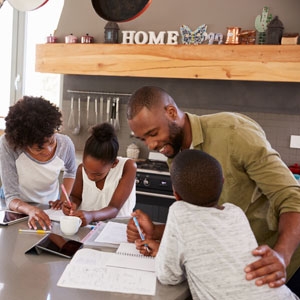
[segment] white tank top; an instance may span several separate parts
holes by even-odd
[[[124,165],[128,158],[118,157],[119,163],[113,168],[111,168],[105,180],[104,185],[102,191],[97,187],[95,182],[90,180],[87,175],[82,167],[83,186],[82,199],[81,205],[78,209],[90,211],[95,210],[100,210],[108,205],[122,177]],[[128,198],[123,205],[120,210],[117,216],[118,217],[130,216],[136,203],[135,182]]]

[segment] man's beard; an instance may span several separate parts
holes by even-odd
[[[167,156],[170,158],[173,158],[178,154],[181,149],[183,142],[184,134],[183,129],[173,122],[169,122],[168,127],[169,125],[169,138],[170,140],[169,145],[172,146],[174,152],[173,153],[171,156]]]

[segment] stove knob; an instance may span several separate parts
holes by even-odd
[[[140,179],[138,178],[136,178],[136,184],[138,185],[140,183]]]
[[[150,183],[146,177],[143,182],[144,186],[149,186],[150,184]]]

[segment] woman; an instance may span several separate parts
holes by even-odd
[[[41,97],[24,97],[15,104],[10,107],[7,117],[5,118],[6,124],[5,134],[0,138],[1,179],[7,207],[11,210],[18,211],[29,215],[28,226],[37,230],[37,222],[44,229],[51,228],[51,222],[47,214],[41,209],[28,203],[31,202],[42,204],[51,204],[53,208],[58,208],[63,201],[64,197],[59,202],[59,175],[62,169],[64,170],[63,182],[69,194],[71,190],[74,182],[76,170],[74,146],[70,138],[57,132],[62,123],[62,115],[57,107]]]

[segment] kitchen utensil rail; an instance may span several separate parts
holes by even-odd
[[[92,91],[74,90],[69,90],[68,88],[67,93],[75,94],[98,95],[118,96],[124,96],[129,97],[133,94],[129,93],[125,93],[119,92],[121,93],[114,92],[110,92],[96,91]]]

